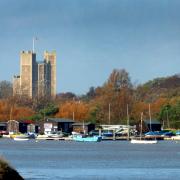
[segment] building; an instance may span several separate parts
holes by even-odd
[[[8,122],[4,123],[5,125],[3,126],[5,126],[4,129],[5,131],[6,129],[7,133],[26,133],[30,132],[34,133],[38,133],[39,129],[38,125],[33,123],[30,121],[23,121],[9,120]],[[0,123],[0,126],[2,126],[1,124],[3,123]],[[0,127],[2,129],[3,127]]]
[[[47,66],[46,65],[47,69],[46,67],[47,70],[46,75],[47,73],[47,85],[51,87],[48,89],[52,90],[49,92],[53,98],[54,97],[56,96],[56,52],[54,51],[50,53],[46,51],[44,53],[44,60]]]
[[[161,125],[161,123],[159,121],[155,120],[151,120],[151,123],[150,120],[143,120],[142,125],[142,132],[144,133],[150,131],[161,131],[162,130]],[[140,133],[141,127],[141,122],[140,121],[136,124],[136,128],[138,132],[139,131]]]
[[[47,118],[45,122],[43,122],[43,127],[41,126],[42,133],[44,130],[44,133],[52,132],[61,131],[65,133],[71,133],[73,129],[73,126],[72,126],[74,122],[74,120],[61,118]]]
[[[83,122],[79,122],[75,123],[71,126],[73,126],[73,130],[74,132],[88,134],[90,131],[95,130],[95,124],[94,124],[90,122],[82,123]]]
[[[5,122],[0,122],[0,135],[7,134],[7,123]]]
[[[14,76],[13,79],[13,94],[16,95],[20,95],[21,94],[20,87],[20,76]]]
[[[56,95],[56,52],[54,52],[54,51],[50,53],[46,51],[44,53],[44,60],[41,62],[37,62],[36,59],[36,53],[35,53],[31,51],[24,52],[26,51],[22,51],[20,54],[20,75],[14,76],[13,81],[13,96],[18,95],[27,97],[32,98],[48,96],[49,97],[55,97]]]
[[[20,55],[20,89],[21,95],[26,96],[32,98],[36,95],[36,90],[37,84],[36,86],[37,80],[37,69],[36,54],[31,51],[27,51],[29,52],[22,51]]]

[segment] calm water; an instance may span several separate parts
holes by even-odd
[[[59,141],[41,141],[37,142],[33,141],[23,142],[19,142],[11,140],[0,139],[0,154],[6,158],[20,173],[25,179],[89,179],[87,180],[95,179],[99,180],[110,179],[150,179],[180,179],[180,142],[166,141],[161,141],[157,144],[151,145],[137,145],[124,141],[104,141],[99,143],[95,143]]]

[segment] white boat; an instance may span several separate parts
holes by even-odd
[[[20,135],[21,136],[15,136],[13,139],[16,141],[25,141],[29,140],[29,137],[28,136],[24,136]]]
[[[178,136],[172,136],[171,139],[174,140],[180,140],[180,135],[176,135]]]
[[[156,144],[157,142],[157,140],[155,139],[153,140],[149,139],[151,140],[143,139],[142,138],[142,127],[143,113],[141,113],[141,123],[140,136],[138,139],[131,139],[131,143],[134,144]]]
[[[57,140],[64,139],[64,134],[61,132],[49,132],[51,133],[47,133],[42,135],[39,135],[35,138],[38,140]]]
[[[148,140],[136,139],[132,139],[131,142],[133,144],[156,144],[157,142],[157,140]]]

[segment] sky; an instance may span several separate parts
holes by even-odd
[[[0,81],[4,80],[11,81],[13,76],[19,74],[19,63],[20,51],[25,50],[32,50],[32,41],[33,37],[39,38],[35,43],[35,50],[37,54],[37,60],[43,61],[43,52],[46,50],[51,51],[56,50],[57,56],[57,93],[70,92],[78,94],[85,94],[91,86],[97,87],[102,85],[108,78],[113,69],[124,69],[129,73],[132,83],[139,84],[146,82],[155,78],[169,76],[180,73],[180,0],[50,0],[0,0]]]

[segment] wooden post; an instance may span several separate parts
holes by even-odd
[[[99,136],[101,136],[101,128],[99,128]]]
[[[116,140],[115,131],[114,129],[113,132],[113,140]]]

